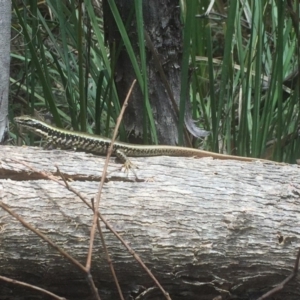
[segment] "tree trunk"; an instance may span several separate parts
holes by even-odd
[[[284,279],[292,272],[299,246],[300,233],[300,171],[298,165],[283,165],[259,162],[247,163],[241,161],[167,157],[131,159],[138,167],[136,173],[140,180],[136,181],[131,171],[128,176],[120,171],[113,171],[119,166],[111,160],[101,200],[101,212],[115,229],[142,259],[173,299],[211,299],[221,295],[225,299],[254,299]],[[41,171],[58,176],[56,164],[71,186],[90,199],[95,198],[105,159],[88,154],[62,151],[44,151],[37,148],[1,146],[0,155],[0,199],[29,223],[40,230],[80,262],[85,264],[93,213],[79,198],[62,186],[46,178],[18,162],[23,161]],[[83,274],[34,234],[20,225],[17,221],[0,208],[0,275],[38,285],[69,299],[89,299],[90,291]],[[103,225],[104,237],[126,299],[134,299],[148,288],[147,297],[142,299],[165,299],[158,289],[150,290],[155,286],[152,280],[125,249],[115,236]],[[103,252],[103,248],[97,235],[93,256],[92,275],[102,299],[119,299]],[[17,296],[28,294],[32,297],[38,293],[0,283],[0,299],[17,299]],[[300,299],[299,277],[287,285],[278,295],[276,299]]]
[[[0,145],[4,140],[7,135],[8,137],[8,101],[9,85],[10,63],[10,54],[11,20],[11,1],[0,1],[0,19],[1,23],[0,30]]]
[[[178,105],[180,97],[180,69],[182,54],[182,30],[180,20],[180,11],[179,2],[174,0],[154,0],[152,1],[143,1],[143,7],[144,27],[150,39],[145,38],[147,62],[147,75],[148,80],[149,96],[156,126],[159,144],[169,144],[173,145],[177,144],[178,131],[177,130],[178,119],[170,98],[167,92],[167,88],[159,72],[156,59],[158,59],[173,94],[173,96]],[[136,138],[141,138],[143,131],[144,113],[143,95],[140,88],[134,88],[128,107],[125,112],[124,121],[126,128],[131,134],[131,142],[136,142]],[[116,85],[120,100],[124,100],[133,81],[136,77],[130,59],[124,46],[121,50],[116,62]],[[134,0],[119,0],[115,2],[124,23],[128,22],[129,16],[132,16],[129,27],[127,31],[136,57],[140,62],[140,55],[136,24],[136,18],[132,11],[134,11]],[[121,42],[121,38],[116,24],[108,4],[108,0],[103,0],[103,8],[106,36],[112,49],[117,49]],[[157,53],[157,58],[153,55],[152,46]],[[110,55],[114,58],[114,52]]]

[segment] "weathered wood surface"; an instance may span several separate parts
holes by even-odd
[[[212,299],[217,296],[241,299],[253,298],[282,280],[292,272],[300,242],[300,170],[298,166],[256,162],[246,163],[240,161],[166,157],[131,159],[139,167],[136,171],[142,182],[135,182],[132,173],[127,179],[126,174],[115,170],[119,167],[112,159],[101,202],[101,212],[141,257],[173,299]],[[82,201],[69,191],[53,181],[42,179],[40,175],[31,171],[14,160],[26,162],[39,170],[57,175],[55,165],[59,166],[62,173],[73,180],[69,183],[89,199],[95,197],[105,158],[83,153],[68,152],[59,150],[47,151],[35,148],[0,146],[0,200],[9,206],[31,224],[45,233],[84,265],[88,248],[92,214]],[[73,299],[88,299],[89,288],[82,274],[73,266],[31,232],[26,229],[0,208],[0,274],[42,286]],[[113,235],[103,226],[106,242],[112,256],[117,275],[125,293],[135,295],[145,288],[154,286],[152,281]],[[102,299],[119,299],[97,235],[93,257],[92,272]],[[300,299],[299,276],[278,295],[279,299]],[[13,286],[0,283],[0,298]],[[147,299],[164,299],[158,291]]]

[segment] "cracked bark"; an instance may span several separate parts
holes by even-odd
[[[141,257],[173,299],[211,299],[220,295],[225,299],[255,299],[288,276],[292,271],[299,246],[300,214],[300,171],[298,166],[256,162],[244,163],[239,161],[167,157],[131,159],[139,166],[137,173],[142,182],[135,182],[132,174],[127,178],[125,173],[114,171],[118,166],[111,160],[108,178],[101,200],[101,212]],[[55,165],[59,166],[62,173],[71,179],[70,184],[90,199],[95,197],[105,158],[82,153],[67,152],[58,150],[48,151],[32,148],[2,146],[0,154],[0,199],[33,225],[47,235],[82,263],[86,260],[92,216],[90,210],[70,192],[52,181],[46,180],[12,159],[23,161],[40,170],[57,175]],[[89,299],[89,288],[82,274],[37,237],[0,208],[0,274],[6,276],[38,285],[71,299]],[[107,229],[103,228],[105,239],[124,293],[128,300],[130,294],[133,298],[146,289],[154,286],[152,281]],[[98,238],[97,237],[93,259],[92,275],[100,292],[101,299],[118,299],[114,284]],[[0,282],[0,299],[16,299],[16,295],[40,295]],[[277,299],[300,299],[299,276],[278,294]],[[147,293],[148,299],[163,299],[162,293],[156,290]]]

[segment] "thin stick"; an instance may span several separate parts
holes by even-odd
[[[97,226],[102,244],[103,246],[104,252],[106,256],[107,261],[111,270],[112,275],[114,279],[119,295],[121,300],[125,300],[120,286],[111,260],[104,238],[102,230],[100,225],[99,218],[97,218]],[[61,172],[58,166],[56,166],[57,170],[58,173],[63,180],[68,190],[74,192],[75,195],[79,196],[81,200],[83,200],[86,205],[93,210],[93,213],[95,211],[94,202],[92,198],[92,205],[89,205],[89,204],[84,197],[80,195],[77,191],[70,186]]]
[[[60,297],[46,290],[36,286],[20,281],[3,276],[0,276],[0,280],[6,281],[6,282],[21,286],[35,290],[50,296],[54,298],[54,299],[61,300],[66,300],[66,298],[62,297]]]
[[[268,298],[272,296],[276,293],[282,290],[288,282],[295,278],[298,273],[300,256],[300,247],[298,253],[295,263],[294,268],[292,274],[291,274],[279,284],[277,286],[266,293],[256,300],[263,300]]]
[[[126,107],[133,88],[136,82],[136,80],[134,80],[130,88],[128,93],[121,110],[119,117],[118,117],[116,125],[109,149],[107,154],[103,170],[102,175],[97,194],[96,195],[96,201],[94,213],[92,226],[90,236],[90,243],[89,248],[86,265],[86,269],[90,271],[91,265],[92,253],[93,249],[93,245],[94,241],[98,215],[98,211],[100,203],[101,195],[104,184],[106,177],[107,168],[108,168],[109,159],[112,153],[113,145],[114,141],[115,141],[120,123]]]
[[[114,267],[105,242],[104,237],[99,220],[99,218],[97,218],[97,226],[102,243],[105,255],[111,271],[111,273],[113,277],[116,284],[117,289],[121,300],[124,300],[124,298],[119,282],[117,278],[116,271],[115,273]]]

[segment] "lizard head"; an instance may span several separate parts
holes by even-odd
[[[15,117],[14,120],[19,126],[29,129],[29,131],[35,132],[38,135],[43,137],[47,137],[47,131],[51,126],[44,122],[34,118],[34,117],[23,115],[24,116]]]

